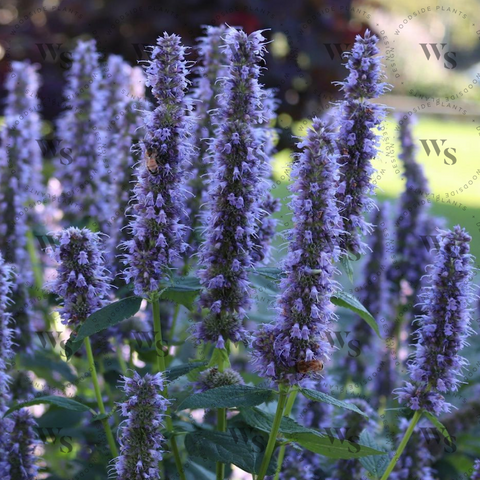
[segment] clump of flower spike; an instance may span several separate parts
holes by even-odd
[[[354,398],[346,400],[346,402],[356,407],[367,415],[366,417],[351,410],[343,410],[341,414],[335,420],[339,427],[344,430],[344,435],[348,441],[358,442],[360,435],[364,429],[368,428],[373,429],[376,427],[375,419],[376,415],[372,408],[364,400]],[[326,480],[347,480],[364,478],[365,471],[358,459],[341,459],[336,462],[333,472]],[[326,428],[327,433],[332,429]]]
[[[223,37],[227,31],[227,26],[222,25],[218,26],[205,26],[204,35],[198,39],[199,66],[195,69],[198,76],[195,82],[191,97],[195,105],[194,115],[195,119],[192,135],[192,139],[195,148],[192,157],[192,166],[190,170],[188,183],[190,194],[187,199],[186,205],[190,220],[191,231],[188,236],[188,244],[195,248],[201,241],[200,231],[201,227],[201,205],[207,202],[206,187],[206,179],[210,157],[208,145],[208,139],[215,137],[215,127],[213,121],[213,112],[218,106],[218,96],[221,92],[220,79],[225,75],[227,59],[225,51],[221,48],[223,44]]]
[[[23,408],[11,414],[12,426],[9,442],[9,451],[8,460],[10,467],[10,475],[12,479],[35,480],[38,478],[38,467],[36,464],[35,450],[39,443],[36,436],[35,429],[37,425],[35,421],[27,409]]]
[[[89,315],[105,306],[110,287],[109,283],[110,279],[104,264],[100,235],[85,228],[81,229],[71,227],[53,235],[59,242],[52,255],[59,264],[56,278],[50,285],[50,290],[62,298],[63,304],[58,311],[63,323],[68,325],[75,330],[79,328]]]
[[[218,125],[212,145],[213,165],[209,179],[209,218],[205,230],[206,239],[200,251],[200,263],[203,268],[199,273],[202,284],[205,288],[200,301],[201,306],[208,310],[208,314],[198,326],[196,336],[199,341],[213,342],[222,349],[225,341],[246,341],[246,334],[242,321],[251,303],[251,290],[246,271],[253,266],[252,256],[254,228],[258,217],[257,195],[264,159],[255,129],[263,122],[261,99],[263,95],[259,82],[260,66],[265,50],[265,39],[259,31],[249,35],[230,27],[224,37],[224,49],[229,67],[224,77],[220,82],[221,92],[218,99],[219,108],[215,120]]]
[[[370,251],[366,258],[363,270],[363,277],[362,284],[356,288],[360,302],[378,320],[388,318],[388,290],[385,286],[388,261],[387,243],[388,230],[386,226],[388,222],[389,207],[388,203],[384,203],[373,211],[371,217],[373,227],[368,244]],[[372,328],[359,316],[353,327],[352,336],[361,349],[362,355],[357,357],[346,354],[343,358],[344,367],[352,377],[362,377],[368,369],[368,360],[366,356],[374,350]]]
[[[38,91],[40,83],[40,78],[37,72],[38,66],[25,62],[14,61],[11,65],[12,69],[8,75],[5,84],[7,92],[5,111],[4,142],[8,149],[9,163],[9,168],[16,171],[15,175],[18,180],[18,193],[24,201],[42,196],[42,157],[39,142],[41,138],[41,124],[39,112],[40,108],[38,97]]]
[[[72,53],[72,64],[67,76],[67,84],[64,97],[67,109],[58,121],[58,129],[63,148],[70,153],[68,157],[60,156],[57,160],[57,172],[62,185],[64,202],[65,221],[71,223],[82,215],[96,219],[102,226],[110,214],[108,206],[111,190],[105,180],[106,171],[102,150],[103,131],[102,127],[105,107],[105,98],[101,82],[102,77],[99,65],[99,54],[94,40],[78,42]]]
[[[293,212],[293,227],[289,249],[285,264],[287,275],[281,282],[281,294],[278,299],[279,319],[275,326],[267,324],[261,327],[256,335],[253,354],[261,376],[266,376],[278,381],[296,384],[319,371],[322,364],[329,358],[332,348],[325,338],[325,334],[336,317],[331,308],[330,298],[337,288],[337,282],[332,279],[337,270],[333,263],[342,254],[338,245],[340,219],[334,193],[338,176],[338,170],[331,134],[318,118],[314,118],[312,127],[298,146],[302,151],[292,168],[293,183],[291,190],[295,193],[290,205]]]
[[[417,318],[418,323],[416,352],[409,366],[410,376],[414,384],[407,382],[405,386],[396,390],[399,400],[406,403],[413,410],[424,409],[437,415],[444,411],[449,411],[450,405],[446,403],[442,393],[453,392],[458,389],[463,369],[468,362],[458,352],[467,344],[466,339],[473,332],[470,326],[471,316],[472,287],[470,282],[473,275],[472,258],[469,252],[471,238],[466,231],[457,225],[452,231],[441,231],[437,237],[439,247],[436,252],[434,264],[428,267],[428,285],[423,286],[420,296],[422,303],[423,315]]]
[[[352,50],[346,53],[348,60],[346,66],[349,71],[347,79],[340,83],[345,99],[339,106],[339,130],[337,140],[341,176],[337,194],[345,232],[342,236],[342,247],[355,254],[364,253],[365,249],[361,237],[369,232],[370,227],[363,218],[364,213],[372,209],[374,201],[368,196],[375,193],[375,187],[371,180],[374,169],[371,162],[377,156],[379,139],[373,128],[378,129],[386,111],[383,106],[368,101],[377,98],[386,91],[387,85],[381,81],[383,77],[377,44],[378,39],[367,30],[363,38],[358,35]]]
[[[429,424],[425,419],[421,419],[419,423],[415,426],[413,433],[403,453],[399,458],[394,469],[389,477],[392,480],[408,480],[415,478],[426,480],[432,480],[436,479],[435,472],[431,467],[433,459],[428,447],[430,441],[428,437],[431,433],[429,431]],[[398,444],[400,443],[410,423],[407,419],[401,417],[400,424],[400,431],[397,437]]]
[[[188,72],[185,51],[178,36],[165,34],[157,39],[157,45],[152,48],[151,59],[146,70],[147,80],[158,103],[154,111],[146,113],[145,122],[146,136],[142,143],[142,152],[145,160],[139,165],[132,203],[132,216],[128,229],[132,238],[124,243],[126,251],[124,276],[128,284],[133,279],[135,294],[148,298],[159,289],[160,282],[168,276],[168,269],[188,246],[183,240],[185,228],[180,222],[184,197],[183,186],[183,166],[188,160],[191,151],[188,145],[189,123],[187,116],[190,106],[185,95],[188,83],[186,76]]]
[[[236,371],[230,368],[225,369],[224,371],[220,371],[217,367],[213,367],[202,372],[197,383],[197,390],[201,392],[209,390],[213,388],[230,385],[236,385],[245,384],[240,374]]]
[[[122,416],[127,419],[120,425],[119,434],[120,456],[115,459],[114,467],[117,480],[150,479],[160,479],[159,468],[159,463],[162,459],[164,438],[161,432],[163,419],[169,403],[160,393],[164,387],[164,380],[160,372],[155,375],[146,374],[143,378],[135,371],[132,378],[123,377],[123,388],[127,396],[126,400],[119,404]]]

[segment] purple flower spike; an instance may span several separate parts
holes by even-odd
[[[161,373],[154,375],[146,374],[143,378],[135,371],[133,378],[123,377],[124,384],[123,388],[127,396],[125,402],[119,404],[122,416],[127,419],[121,424],[119,431],[120,456],[115,459],[114,466],[117,480],[149,479],[154,480],[160,479],[159,464],[163,457],[163,447],[165,440],[161,432],[166,411],[169,403],[160,393],[164,387],[164,381]]]
[[[466,338],[474,331],[470,328],[471,318],[471,310],[470,306],[473,296],[473,290],[470,282],[473,275],[472,258],[469,252],[471,238],[466,231],[457,225],[452,231],[441,231],[437,238],[439,245],[434,264],[428,267],[428,285],[423,286],[420,296],[423,314],[416,319],[418,323],[416,352],[409,366],[410,377],[416,384],[406,383],[405,387],[396,390],[399,400],[406,403],[413,410],[424,409],[437,415],[450,409],[450,404],[446,403],[443,394],[457,391],[463,369],[469,362],[458,354],[462,348],[467,345]]]
[[[161,281],[168,277],[170,265],[187,249],[187,244],[183,241],[185,228],[180,222],[184,200],[183,167],[191,154],[188,140],[190,119],[186,116],[191,108],[185,94],[188,84],[186,77],[188,70],[185,58],[185,48],[177,35],[169,35],[165,33],[163,37],[159,37],[156,46],[152,48],[151,59],[146,70],[147,82],[158,101],[157,109],[145,116],[145,125],[146,135],[142,145],[144,160],[139,166],[132,204],[131,222],[128,228],[132,238],[123,244],[126,250],[124,276],[127,283],[133,281],[136,294],[148,298],[159,289]]]
[[[383,76],[380,58],[375,56],[380,52],[377,46],[378,39],[367,30],[364,37],[357,36],[352,51],[347,53],[348,61],[346,66],[350,73],[346,80],[340,84],[344,94],[344,100],[339,106],[339,129],[337,144],[340,155],[340,169],[341,177],[337,193],[341,215],[343,216],[345,232],[342,237],[342,247],[356,254],[366,252],[361,237],[370,231],[370,225],[365,222],[363,214],[373,208],[373,200],[368,196],[374,194],[375,188],[370,178],[375,171],[371,163],[378,153],[379,136],[372,129],[378,129],[385,114],[385,107],[368,101],[381,96],[389,87],[380,81]]]
[[[476,461],[475,459],[473,473],[471,477],[471,480],[480,480],[480,459],[477,459]]]
[[[99,56],[94,39],[86,41],[79,41],[72,53],[73,61],[67,76],[67,86],[65,91],[66,111],[59,120],[57,127],[63,147],[68,152],[68,157],[60,156],[57,161],[57,170],[62,186],[65,203],[65,220],[69,223],[76,221],[82,215],[96,219],[102,226],[110,214],[107,201],[110,197],[110,184],[105,182],[106,169],[102,152],[103,130],[102,126],[105,107],[105,96],[102,89]]]
[[[251,303],[251,290],[246,271],[253,266],[252,250],[256,223],[259,217],[257,201],[260,179],[263,172],[265,159],[256,129],[264,121],[262,104],[263,92],[259,83],[260,67],[265,50],[265,39],[259,31],[249,35],[230,27],[225,35],[223,48],[229,68],[221,82],[221,91],[218,101],[220,107],[215,119],[218,126],[212,146],[214,157],[209,182],[210,209],[205,230],[206,238],[200,253],[200,264],[204,267],[199,274],[205,289],[200,301],[202,307],[209,310],[207,317],[198,325],[196,336],[199,341],[218,342],[220,337],[233,342],[246,341],[246,332],[241,323]]]
[[[269,377],[274,380],[296,384],[321,370],[321,365],[329,358],[332,348],[325,338],[325,334],[336,317],[331,308],[330,298],[337,288],[337,283],[332,279],[336,271],[334,264],[342,252],[338,246],[340,218],[334,193],[339,174],[331,134],[316,117],[304,140],[298,144],[302,151],[292,169],[293,184],[291,189],[294,193],[290,206],[293,211],[294,228],[291,232],[291,241],[285,266],[288,273],[281,283],[282,292],[278,300],[279,319],[276,325],[265,325],[259,329],[254,342],[254,355],[260,375]]]
[[[35,433],[35,429],[37,425],[35,421],[27,409],[23,408],[10,414],[12,422],[10,436],[8,461],[10,465],[10,473],[11,479],[34,480],[38,479],[38,468],[36,464],[35,450],[39,443]]]
[[[110,287],[109,283],[110,279],[104,266],[103,253],[99,234],[93,233],[86,228],[82,229],[72,227],[53,235],[61,244],[54,250],[54,256],[59,265],[56,279],[50,284],[50,290],[63,299],[63,304],[59,310],[63,325],[67,324],[74,329],[78,329],[88,316],[105,306]]]

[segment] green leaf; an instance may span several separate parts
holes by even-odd
[[[67,360],[71,358],[74,353],[81,347],[84,339],[107,328],[133,316],[137,313],[140,308],[142,297],[131,296],[110,304],[95,312],[87,318],[78,331],[76,335],[72,334],[67,342],[65,346],[65,352],[67,356]]]
[[[386,453],[362,444],[344,439],[337,438],[332,435],[323,436],[301,433],[285,435],[288,439],[294,441],[303,447],[313,452],[335,459],[357,459],[371,455],[385,455]]]
[[[175,277],[173,280],[173,284],[165,287],[160,296],[161,299],[168,300],[181,305],[185,306],[188,310],[192,310],[196,298],[202,290],[202,288],[197,277]]]
[[[34,355],[28,355],[22,356],[21,360],[22,366],[27,369],[34,370],[37,376],[47,379],[49,382],[52,377],[52,373],[57,372],[62,378],[62,379],[72,383],[76,381],[78,377],[75,375],[72,366],[51,353],[37,350]],[[59,382],[63,385],[63,381]]]
[[[252,474],[258,474],[262,461],[267,442],[267,436],[253,429],[242,429],[234,428],[226,432],[206,431],[199,431],[187,434],[185,438],[185,447],[189,455],[228,464],[233,464],[245,471]],[[276,463],[273,457],[267,471],[267,475],[274,475],[276,468]]]
[[[270,267],[259,267],[261,268],[249,269],[248,271],[255,274],[262,276],[271,280],[277,281],[281,279],[281,278],[285,276],[285,272],[282,269]]]
[[[175,366],[166,370],[165,374],[168,382],[171,382],[182,376],[187,374],[193,370],[203,366],[207,366],[207,362],[193,362]]]
[[[385,456],[368,456],[360,458],[360,462],[365,469],[371,474],[371,478],[375,480],[380,480],[389,464],[389,458],[386,454]],[[375,440],[366,429],[360,435],[360,442],[368,447],[379,450],[378,445]]]
[[[447,429],[434,415],[429,412],[424,411],[424,414],[432,423],[445,438],[447,440],[452,443],[454,443],[456,437],[452,437],[449,433]]]
[[[353,411],[368,418],[368,416],[356,406],[354,405],[337,399],[319,391],[304,388],[300,388],[300,392],[306,397],[313,401],[326,403],[334,406]]]
[[[12,407],[6,412],[4,416],[6,416],[15,411],[25,407],[41,404],[55,405],[62,408],[69,410],[84,412],[85,411],[90,411],[89,407],[83,404],[69,398],[62,397],[56,396],[46,396],[42,397],[39,397],[29,401],[17,404]]]
[[[274,391],[270,389],[260,389],[256,387],[244,385],[228,385],[212,389],[204,392],[191,395],[182,402],[177,410],[204,408],[223,408],[246,407],[254,406],[272,400],[274,396]]]
[[[353,283],[353,268],[350,259],[346,256],[342,256],[340,260],[341,264],[351,283]]]
[[[353,311],[358,314],[361,318],[365,320],[368,324],[375,332],[380,339],[381,337],[378,325],[375,319],[371,314],[361,303],[357,298],[343,291],[339,291],[334,295],[330,299],[332,303],[338,306],[346,308]]]
[[[229,355],[226,349],[223,349],[215,348],[213,352],[210,360],[208,364],[207,368],[209,368],[217,366],[221,364],[229,367],[230,365]]]

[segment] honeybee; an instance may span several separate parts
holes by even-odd
[[[297,372],[302,373],[317,373],[321,372],[324,368],[324,366],[323,362],[319,360],[315,360],[307,361],[302,360],[298,362],[297,362],[296,366]]]
[[[145,163],[146,167],[150,174],[155,175],[159,174],[158,169],[158,165],[154,157],[152,155],[151,157],[151,152],[147,150],[145,153]]]

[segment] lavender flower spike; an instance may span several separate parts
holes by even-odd
[[[373,202],[369,195],[374,194],[375,187],[371,181],[371,177],[375,170],[370,162],[377,156],[379,140],[378,135],[371,130],[378,128],[385,114],[385,108],[381,105],[369,103],[370,99],[379,98],[387,89],[387,84],[380,82],[383,76],[377,44],[378,39],[367,30],[364,37],[357,36],[352,51],[347,53],[348,59],[346,66],[350,73],[346,80],[340,84],[344,94],[344,101],[339,105],[340,113],[337,147],[341,156],[339,163],[341,175],[337,196],[340,206],[340,212],[344,220],[344,232],[341,246],[353,253],[364,253],[365,249],[361,236],[369,232],[369,226],[363,218],[363,213],[373,208]]]
[[[215,120],[218,125],[212,147],[214,163],[209,181],[210,209],[208,223],[205,228],[206,238],[200,253],[200,263],[204,268],[200,272],[201,281],[205,289],[200,300],[201,306],[209,311],[208,315],[198,326],[196,334],[198,340],[213,342],[220,348],[229,340],[235,342],[246,340],[246,332],[241,323],[251,303],[251,290],[246,271],[253,266],[252,252],[253,246],[252,238],[255,232],[255,225],[258,218],[257,193],[264,160],[255,129],[257,125],[263,123],[262,92],[259,82],[260,70],[259,63],[263,60],[265,40],[259,31],[248,34],[230,27],[224,37],[225,43],[224,48],[229,66],[226,76],[221,80],[221,92],[218,102],[220,107]]]
[[[314,118],[312,129],[308,131],[305,139],[298,144],[302,151],[292,169],[293,185],[291,189],[295,194],[291,203],[294,227],[288,255],[285,264],[288,274],[281,282],[281,294],[278,300],[279,319],[276,325],[264,325],[259,331],[254,342],[254,357],[258,364],[260,375],[269,377],[276,381],[296,384],[319,371],[318,365],[327,360],[332,349],[325,337],[331,323],[336,317],[331,308],[330,298],[337,288],[337,282],[332,279],[336,271],[334,263],[342,253],[338,246],[340,217],[334,195],[338,172],[331,131],[327,130],[319,119]]]
[[[104,266],[99,234],[93,233],[86,228],[82,229],[72,227],[53,235],[61,244],[54,250],[54,258],[60,263],[57,276],[50,286],[51,291],[64,299],[59,312],[63,323],[68,325],[75,330],[79,328],[87,317],[104,306],[110,288],[109,283],[110,279]]]
[[[27,409],[23,409],[13,412],[11,416],[13,423],[10,435],[10,446],[8,460],[10,467],[10,471],[11,479],[34,480],[38,479],[38,467],[36,464],[35,450],[39,442],[36,437],[35,431],[36,423]]]
[[[161,432],[163,426],[162,422],[169,402],[159,394],[164,389],[164,380],[160,372],[155,375],[146,374],[143,378],[135,371],[132,378],[124,377],[124,390],[128,398],[125,402],[120,403],[121,413],[126,419],[121,425],[119,431],[120,456],[115,459],[114,467],[118,480],[149,479],[153,480],[160,479],[158,463],[162,460],[163,446],[165,440]]]
[[[437,415],[444,411],[449,411],[450,405],[446,403],[442,393],[457,391],[462,375],[462,371],[468,361],[459,355],[459,351],[467,344],[466,339],[473,331],[470,327],[471,319],[471,310],[470,305],[473,295],[473,290],[470,282],[473,275],[472,258],[469,252],[471,238],[466,231],[457,225],[452,231],[441,231],[437,238],[440,246],[436,252],[435,263],[427,268],[429,285],[423,286],[420,296],[424,314],[416,319],[420,326],[417,332],[418,338],[415,355],[409,367],[410,376],[415,384],[408,383],[402,388],[396,390],[399,400],[406,403],[413,410],[424,409]]]
[[[474,468],[473,473],[471,477],[471,480],[480,480],[480,459],[476,459],[474,463]]]
[[[190,153],[188,144],[189,128],[189,120],[186,116],[191,107],[185,96],[188,83],[186,76],[188,72],[185,51],[178,36],[164,33],[164,37],[159,37],[156,46],[152,48],[151,60],[147,69],[147,82],[158,101],[158,105],[154,111],[148,113],[145,119],[146,136],[142,145],[146,166],[143,161],[138,168],[137,177],[132,204],[133,213],[129,228],[132,238],[124,244],[126,251],[124,276],[127,282],[133,281],[136,294],[148,298],[159,289],[159,283],[169,275],[168,268],[186,249],[187,245],[183,240],[185,227],[180,223],[184,193],[182,165],[188,160]]]

